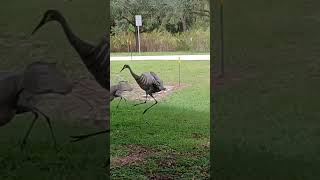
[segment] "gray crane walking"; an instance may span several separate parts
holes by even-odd
[[[127,101],[125,97],[122,96],[122,93],[125,91],[132,91],[133,89],[128,83],[127,81],[121,81],[116,85],[114,85],[110,87],[110,101],[111,101],[115,98],[120,98],[119,103],[118,101],[117,107],[117,109],[122,99],[126,101]]]
[[[142,89],[146,92],[146,99],[143,103],[139,103],[134,105],[135,106],[142,104],[145,104],[147,101],[147,96],[150,95],[155,101],[155,103],[146,109],[144,110],[143,114],[144,114],[151,108],[159,102],[154,98],[153,93],[159,92],[166,89],[163,85],[163,81],[153,72],[147,72],[143,73],[139,76],[133,72],[130,66],[126,64],[125,64],[120,72],[127,68],[128,68],[131,74],[136,81],[137,83],[140,87]]]
[[[132,91],[133,89],[128,83],[127,81],[121,81],[116,85],[114,85],[110,87],[110,96],[109,100],[110,102],[116,98],[120,97],[121,98],[119,102],[118,103],[117,108],[123,98],[126,102],[126,100],[122,95],[123,92],[126,91]],[[72,136],[70,137],[75,138],[71,141],[74,142],[79,141],[87,138],[93,136],[105,133],[110,132],[110,130],[105,130],[103,131],[102,131],[90,134],[77,136]],[[110,83],[111,85],[111,82]]]
[[[45,12],[45,13],[42,19],[36,28],[33,30],[32,35],[40,28],[47,23],[51,21],[56,21],[60,23],[69,42],[77,52],[89,71],[95,78],[98,83],[104,88],[108,90],[110,89],[109,83],[110,77],[109,73],[110,57],[109,43],[108,39],[109,37],[108,35],[104,36],[102,40],[99,44],[95,46],[89,43],[82,40],[73,33],[68,24],[66,20],[60,12],[56,10],[49,10]]]
[[[57,69],[55,63],[35,62],[26,67],[25,72],[0,72],[0,126],[3,126],[12,120],[16,114],[21,114],[31,112],[34,114],[34,118],[26,134],[23,139],[21,146],[21,150],[25,145],[28,137],[35,123],[39,116],[39,114],[43,116],[48,124],[50,129],[51,135],[53,139],[55,148],[56,148],[56,140],[53,131],[50,119],[46,114],[42,112],[35,106],[34,97],[38,95],[50,93],[65,95],[72,91],[72,84],[70,80],[66,78],[66,76]]]
[[[109,69],[110,63],[109,37],[109,35],[104,36],[102,40],[99,44],[95,46],[88,43],[82,40],[73,33],[68,24],[66,20],[60,12],[56,10],[47,10],[44,15],[42,19],[38,25],[32,33],[32,35],[40,28],[47,23],[51,21],[56,21],[60,23],[69,42],[73,47],[79,55],[83,62],[86,66],[90,73],[94,76],[96,80],[101,86],[109,91],[110,89],[109,81],[110,79]],[[84,139],[88,137],[110,132],[110,130],[105,130],[87,135],[75,136],[70,136],[74,138],[73,142],[78,141]]]

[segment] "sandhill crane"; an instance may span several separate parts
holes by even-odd
[[[111,101],[115,98],[120,98],[120,99],[118,103],[117,107],[117,109],[122,99],[126,101],[126,98],[122,96],[122,93],[125,91],[132,91],[133,89],[128,83],[127,81],[121,81],[116,85],[114,85],[110,87],[110,101]]]
[[[65,95],[72,91],[72,85],[71,81],[66,78],[64,74],[59,71],[54,63],[34,62],[26,67],[25,72],[0,72],[0,126],[3,126],[12,120],[15,115],[30,112],[34,113],[34,118],[24,137],[21,146],[21,150],[25,145],[28,137],[34,125],[40,114],[45,118],[49,126],[52,138],[53,139],[55,148],[56,148],[56,141],[51,124],[50,118],[46,114],[42,112],[35,106],[35,102],[31,100],[36,96],[42,94],[53,93]]]
[[[146,92],[146,99],[143,103],[139,103],[134,105],[135,106],[142,104],[145,104],[147,101],[147,95],[150,95],[155,101],[155,103],[146,109],[144,110],[143,114],[144,114],[152,107],[158,103],[158,101],[154,98],[153,93],[159,92],[166,89],[163,85],[163,81],[153,72],[146,72],[142,74],[139,76],[133,72],[130,66],[126,64],[125,64],[120,72],[127,68],[128,68],[131,74],[136,81],[137,83],[140,87],[142,89]]]
[[[109,44],[108,40],[109,36],[108,35],[104,36],[102,40],[99,44],[95,46],[88,43],[82,40],[73,33],[68,24],[66,20],[60,12],[56,10],[47,10],[44,15],[37,27],[33,30],[32,35],[40,28],[47,23],[51,21],[56,21],[60,23],[69,42],[73,47],[79,55],[89,71],[95,78],[98,83],[104,88],[108,90],[110,89],[109,82],[110,77],[109,73],[110,57]]]
[[[60,23],[69,42],[73,47],[79,55],[83,62],[86,66],[90,73],[94,76],[96,80],[101,86],[109,91],[110,89],[109,81],[110,79],[109,70],[110,60],[109,39],[109,35],[104,36],[102,40],[99,44],[95,46],[88,43],[82,40],[73,33],[68,24],[66,20],[60,12],[56,10],[47,10],[44,15],[37,27],[33,30],[32,35],[41,27],[47,23],[51,21],[56,21]],[[110,130],[105,130],[91,134],[79,136],[70,136],[76,139],[71,141],[77,141],[92,136],[99,134],[108,133]]]

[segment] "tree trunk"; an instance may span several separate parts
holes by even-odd
[[[183,32],[187,31],[187,25],[186,20],[186,16],[183,16],[181,20],[182,20],[182,30]]]

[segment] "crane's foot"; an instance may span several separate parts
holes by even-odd
[[[137,106],[143,104],[145,104],[147,102],[145,101],[146,102],[134,104],[133,106]]]
[[[58,152],[61,150],[59,148],[55,143],[54,148],[56,152]]]
[[[87,138],[89,136],[83,135],[79,135],[81,136],[71,136],[69,137],[73,139],[71,140],[69,141],[71,142],[76,142]]]
[[[106,129],[106,130],[101,131],[85,135],[73,136],[69,136],[72,138],[74,138],[69,142],[75,142],[85,139],[89,137],[94,136],[101,134],[110,133],[110,129]]]
[[[20,146],[20,150],[23,151],[24,150],[26,145],[26,141],[23,141]]]

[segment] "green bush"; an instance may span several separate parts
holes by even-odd
[[[210,30],[208,29],[205,30],[202,29],[198,30],[192,30],[187,32],[174,34],[170,33],[166,31],[155,31],[148,33],[141,33],[141,51],[146,52],[152,52],[175,51],[180,51],[203,52],[208,52],[210,48]],[[136,48],[135,37],[134,33],[117,33],[113,36],[111,36],[111,52],[129,52],[129,44],[131,40],[131,49],[133,52]]]

